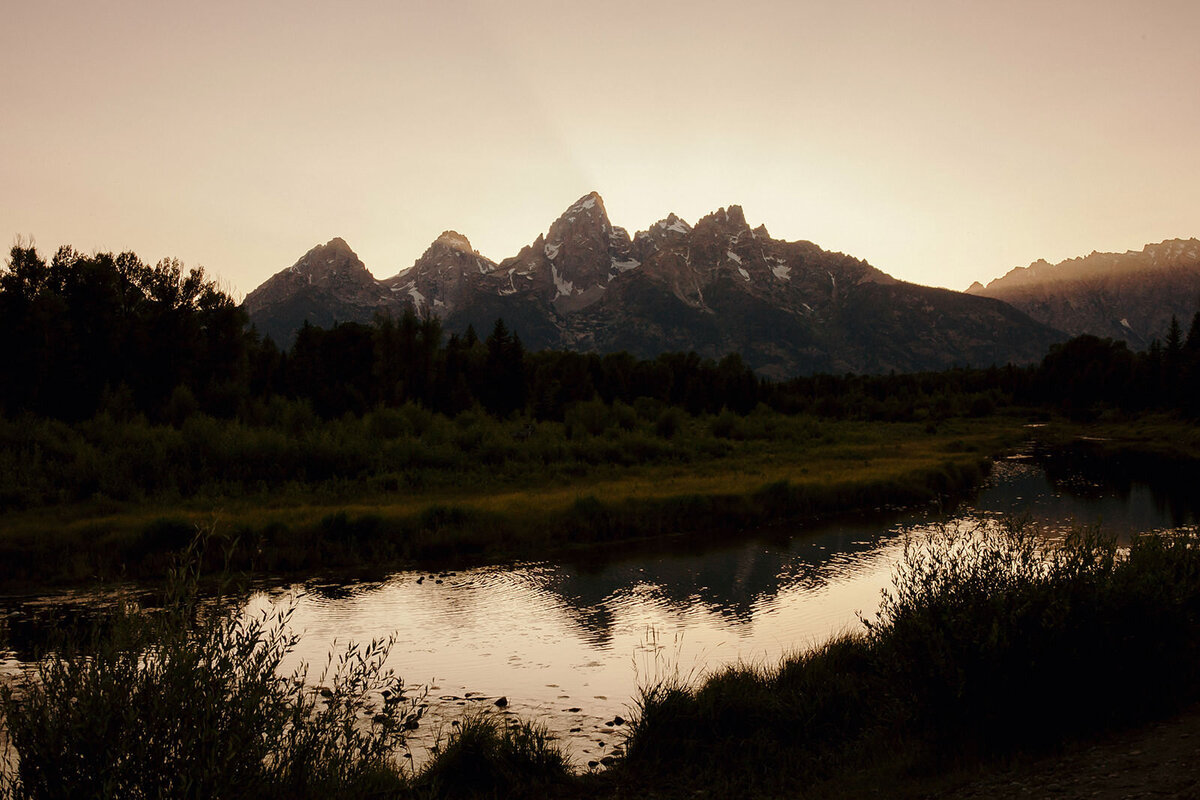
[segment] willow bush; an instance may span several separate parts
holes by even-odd
[[[125,601],[95,633],[66,635],[57,647],[28,668],[18,683],[0,688],[0,710],[7,746],[0,781],[0,798],[243,798],[361,796],[400,788],[405,780],[395,757],[422,711],[417,698],[406,697],[401,680],[385,665],[393,640],[351,645],[329,661],[318,683],[308,682],[306,665],[288,675],[280,669],[299,641],[288,625],[294,606],[276,604],[254,615],[224,596],[201,602],[198,567],[201,544],[196,542],[171,574],[165,606],[154,612]]]

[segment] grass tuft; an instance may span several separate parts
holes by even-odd
[[[445,743],[434,747],[434,759],[416,776],[415,789],[440,797],[466,797],[483,796],[516,797],[543,796],[548,786],[565,782],[571,773],[569,760],[543,725],[517,720],[496,712],[489,711],[466,715],[451,733]]]

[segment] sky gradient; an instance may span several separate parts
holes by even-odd
[[[579,197],[594,189],[603,196],[612,222],[635,232],[674,211],[690,222],[722,205],[741,204],[752,227],[764,222],[773,236],[846,252],[906,281],[960,289],[1040,258],[1056,261],[1098,250],[1123,251],[1168,238],[1200,236],[1200,5],[1192,0],[997,3],[957,1],[719,2],[492,0],[296,2],[38,1],[6,7],[0,61],[5,118],[0,127],[0,236],[33,241],[46,256],[65,243],[85,252],[133,250],[150,263],[167,256],[204,267],[239,298],[317,244],[341,235],[381,279],[410,266],[441,231],[454,228],[495,261],[517,253]]]

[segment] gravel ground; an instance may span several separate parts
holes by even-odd
[[[985,798],[1026,798],[1064,800],[1090,799],[1117,800],[1148,798],[1191,798],[1200,800],[1200,706],[1195,706],[1176,718],[1107,737],[1097,742],[1069,747],[1061,753],[991,773],[929,796],[938,800],[981,800]]]

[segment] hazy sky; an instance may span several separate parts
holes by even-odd
[[[773,236],[848,252],[904,280],[961,289],[1042,257],[1055,261],[1097,250],[1123,251],[1167,238],[1200,236],[1200,4],[1191,0],[987,2],[960,0],[780,2],[489,0],[292,2],[42,0],[6,4],[0,36],[0,237],[33,239],[46,255],[64,243],[84,251],[132,249],[149,262],[169,255],[206,268],[240,296],[334,235],[344,237],[378,278],[408,267],[443,229],[454,228],[497,261],[535,239],[573,200],[599,190],[613,222],[634,232],[673,212],[691,222],[722,205],[741,204],[751,225],[765,223]]]

